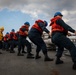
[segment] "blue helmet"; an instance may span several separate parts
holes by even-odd
[[[9,32],[8,32],[5,34],[9,34]]]
[[[30,27],[30,23],[29,22],[25,22],[24,25],[29,25]]]
[[[45,27],[46,26],[48,25],[47,21],[44,20]]]
[[[10,30],[14,32],[16,30],[14,29]]]
[[[54,15],[54,17],[59,15],[62,16],[63,16],[61,12],[56,12]]]

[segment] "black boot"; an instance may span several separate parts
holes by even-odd
[[[27,56],[28,59],[33,59],[34,57],[32,53],[28,53]]]
[[[25,51],[23,51],[21,52],[26,54],[28,52]]]
[[[0,52],[1,55],[3,53],[1,52]]]
[[[47,57],[43,60],[46,61],[53,61],[53,59],[48,57]]]
[[[15,53],[15,51],[14,50],[10,50],[10,53]]]
[[[25,56],[23,54],[19,53],[18,52],[17,56]]]
[[[40,59],[41,57],[40,55],[39,57],[39,52],[36,52],[35,60],[36,59]]]
[[[45,55],[44,61],[53,61],[53,59],[48,57],[47,52]]]
[[[64,62],[58,58],[57,57],[55,64],[63,64]]]
[[[38,55],[37,56],[36,54],[35,59],[40,59],[42,57]]]
[[[72,67],[74,71],[75,69],[76,71],[76,63],[74,63]]]
[[[27,53],[31,56],[33,56],[35,54],[29,53]]]

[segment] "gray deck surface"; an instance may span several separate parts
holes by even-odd
[[[17,56],[17,47],[15,50],[16,52],[14,53],[10,53],[6,51],[2,51],[3,54],[0,54],[0,75],[53,75],[51,74],[52,70],[55,70],[59,72],[59,75],[76,75],[76,70],[72,70],[72,64],[73,64],[70,57],[68,56],[63,55],[62,58],[62,59],[64,62],[64,64],[59,65],[55,65],[55,58],[56,58],[55,55],[56,52],[54,51],[48,51],[49,57],[50,57],[54,58],[54,61],[48,62],[44,62],[44,55],[42,54],[42,50],[40,53],[41,57],[42,58],[37,60],[35,59],[28,59],[26,58],[26,54],[23,56]],[[35,54],[35,49],[34,50],[33,48],[32,53]]]

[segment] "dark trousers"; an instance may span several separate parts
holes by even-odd
[[[27,39],[23,37],[19,37],[18,48],[18,52],[19,54],[22,48],[23,51],[23,47],[27,46],[25,47],[27,47],[27,52],[30,53],[32,48],[31,47],[31,43],[27,40],[25,40]]]
[[[3,45],[2,41],[0,41],[0,49],[2,49]]]
[[[42,48],[42,51],[45,55],[47,53],[47,49],[46,45],[41,36],[32,36],[32,34],[29,34],[29,39],[37,46],[36,51],[38,54]]]
[[[60,57],[61,57],[63,52],[64,48],[68,49],[71,55],[73,63],[74,62],[76,62],[76,48],[72,41],[68,38],[62,33],[57,32],[53,34],[52,37],[52,42],[58,46],[58,48],[57,55],[55,56]]]
[[[3,41],[3,48],[1,49],[6,49],[7,41]]]
[[[18,45],[18,40],[15,40],[13,39],[9,41],[10,45],[10,49],[12,52],[17,45]]]
[[[10,46],[10,42],[9,39],[6,43],[6,50],[9,50]]]

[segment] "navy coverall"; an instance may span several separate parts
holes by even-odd
[[[27,49],[27,53],[30,54],[31,54],[31,43],[25,38],[28,36],[24,35],[24,36],[19,34],[19,38],[18,47],[18,53],[19,55],[22,48],[22,51],[24,51],[24,48],[26,45]],[[26,30],[27,32],[26,28],[22,28],[21,31],[25,32]],[[23,53],[23,52],[22,52],[22,53]]]
[[[42,32],[41,32],[38,30],[34,28],[31,28],[28,35],[29,39],[37,46],[36,53],[39,53],[42,48],[42,52],[45,54],[47,54],[47,48],[45,43],[42,38],[42,34],[44,30],[46,33],[49,33],[49,30],[47,30],[44,24],[40,22],[38,24],[39,26],[42,30]]]
[[[62,56],[62,55],[64,48],[68,49],[71,55],[72,59],[73,62],[76,63],[76,48],[72,41],[68,38],[66,37],[66,33],[58,32],[53,32],[52,35],[52,42],[56,44],[58,46],[58,50],[56,55],[58,59],[59,58]],[[56,21],[57,24],[61,26],[66,30],[74,33],[76,31],[73,29],[64,22],[64,21],[60,19]]]

